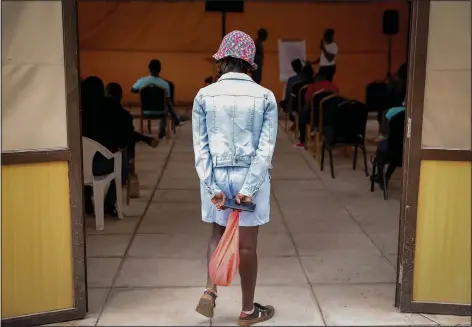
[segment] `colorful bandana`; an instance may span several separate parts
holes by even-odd
[[[255,71],[257,68],[257,64],[254,63],[255,51],[255,45],[253,40],[250,36],[245,33],[241,31],[236,30],[231,32],[224,37],[222,41],[218,51],[213,55],[213,59],[220,60],[227,57],[231,57],[241,59],[249,63]]]

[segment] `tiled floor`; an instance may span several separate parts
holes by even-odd
[[[350,161],[341,154],[335,155],[336,180],[332,180],[328,171],[320,172],[318,166],[304,151],[296,149],[281,128],[279,135],[274,161],[271,223],[261,229],[259,245],[260,264],[257,294],[257,301],[273,304],[277,307],[276,316],[264,325],[296,325],[301,326],[334,325],[455,325],[470,322],[469,318],[399,313],[393,306],[395,288],[399,201],[399,179],[391,183],[392,198],[384,202],[380,190],[370,194],[368,182],[360,166],[356,172],[350,168]],[[132,201],[123,221],[107,219],[104,232],[95,232],[93,218],[87,218],[87,242],[90,312],[85,320],[68,323],[76,325],[152,325],[209,326],[211,322],[195,313],[195,305],[204,287],[206,270],[205,249],[210,230],[200,219],[198,180],[193,165],[193,155],[190,125],[181,128],[175,142],[163,143],[155,150],[140,144],[137,150],[137,166],[141,187],[141,198]],[[216,316],[211,323],[216,326],[234,325],[240,308],[239,278],[235,279],[234,286],[220,289]]]

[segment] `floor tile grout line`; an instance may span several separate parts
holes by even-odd
[[[307,274],[305,269],[304,269],[300,254],[294,238],[293,234],[288,225],[286,220],[285,215],[281,208],[280,204],[276,195],[273,188],[271,186],[271,198],[272,196],[282,219],[282,223],[283,223],[287,231],[289,237],[295,250],[299,265],[302,270],[305,277],[307,283],[310,288],[313,297],[320,314],[324,326],[328,326],[327,325],[326,319],[322,310],[321,305]],[[283,132],[287,139],[289,135],[285,132]],[[316,173],[314,174],[319,177]],[[280,122],[279,125],[280,127]]]
[[[288,283],[276,284],[268,283],[258,284],[258,287],[268,287],[285,288],[302,287],[306,287],[311,285],[316,286],[354,286],[385,285],[394,285],[396,282],[384,282],[362,283],[310,283],[304,282],[302,283]],[[140,285],[114,286],[113,290],[148,290],[171,289],[182,289],[201,288],[201,284],[197,285],[148,285],[150,286]],[[89,288],[98,290],[102,289],[109,289],[111,286],[95,286]],[[235,287],[239,288],[241,284],[233,284],[229,287]]]
[[[152,202],[152,199],[158,188],[158,186],[161,181],[166,169],[168,165],[170,156],[175,145],[175,139],[173,138],[165,161],[155,187],[153,190],[149,200],[138,222],[135,227],[133,234],[132,234],[127,247],[118,267],[116,272],[113,278],[112,283],[108,291],[102,306],[100,310],[96,320],[94,326],[98,326],[103,312],[104,311],[114,289],[114,286],[119,276],[121,270],[123,266],[126,259],[127,254],[129,251],[140,227],[145,216]]]
[[[387,256],[376,243],[366,231],[360,223],[346,206],[343,202],[336,198],[335,194],[331,189],[327,188],[325,183],[318,173],[313,167],[306,157],[308,155],[301,152],[299,154],[307,164],[310,170],[312,170],[315,175],[319,177],[320,181],[324,188],[332,197],[336,202],[340,204],[342,208],[346,211],[352,220],[361,230],[374,246],[380,253],[381,255],[389,264],[395,271],[397,270],[394,264],[391,263]],[[285,136],[288,138],[290,137],[287,135]],[[309,159],[313,160],[312,158]]]
[[[309,280],[309,278],[303,266],[301,258],[296,244],[295,239],[285,219],[285,214],[282,212],[281,207],[276,195],[271,187],[271,193],[275,201],[274,201],[280,213],[282,218],[282,222],[287,230],[287,233],[291,241],[296,253],[297,260],[302,270],[305,277],[307,283],[310,289],[314,299],[317,307],[320,313],[324,326],[328,326],[325,318],[319,301],[314,291],[314,289]]]
[[[156,259],[181,260],[179,259],[194,260],[204,259],[207,257],[201,256],[203,257],[194,256],[188,255],[190,256],[154,255],[156,256],[148,255],[92,255],[86,257],[89,259],[120,259],[124,258],[135,259]],[[264,255],[258,254],[258,258],[263,259],[276,259],[297,258],[298,256],[301,258],[310,258],[317,257],[319,254],[305,254],[283,255],[284,254],[278,255],[277,254],[271,255]],[[365,250],[360,248],[359,250],[353,250],[356,252],[362,252]],[[317,250],[320,252],[327,252],[331,250]],[[334,251],[341,252],[345,250],[333,250]],[[153,234],[156,235],[165,235],[163,234]],[[139,235],[147,235],[145,234],[136,234]],[[395,253],[390,255],[396,255]],[[152,233],[148,235],[153,235]]]
[[[424,314],[420,313],[421,316],[426,319],[432,322],[437,326],[441,326],[441,324],[428,317]],[[460,326],[460,324],[458,325],[453,325],[456,326]]]

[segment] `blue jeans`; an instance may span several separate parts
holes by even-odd
[[[378,147],[378,151],[385,153],[389,152],[388,151],[388,139],[387,137],[385,138],[379,142]]]

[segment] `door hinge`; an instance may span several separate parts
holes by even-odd
[[[399,270],[398,283],[402,284],[403,276],[403,265],[400,265]]]
[[[411,125],[412,121],[411,118],[408,118],[407,121],[407,138],[410,139],[411,137]]]

